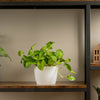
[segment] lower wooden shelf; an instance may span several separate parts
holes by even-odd
[[[57,82],[56,85],[46,85],[40,86],[35,84],[37,83],[34,82],[0,82],[0,92],[69,92],[78,91],[78,92],[82,91],[86,91],[87,90],[87,86],[88,85],[84,84],[84,82]]]

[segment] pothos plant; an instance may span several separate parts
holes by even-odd
[[[93,86],[95,90],[97,93],[98,94],[100,95],[100,88],[98,87]]]
[[[12,59],[11,58],[1,46],[0,48],[0,57],[6,57],[10,59],[11,62]],[[1,67],[1,63],[0,65]]]
[[[58,49],[55,51],[52,50],[52,44],[54,44],[54,42],[50,41],[48,43],[39,50],[35,50],[34,47],[36,44],[36,43],[32,45],[27,55],[24,55],[24,52],[20,50],[18,51],[18,55],[21,56],[22,56],[21,61],[21,63],[25,66],[23,67],[28,68],[33,64],[38,67],[41,71],[44,70],[44,67],[48,67],[57,66],[58,70],[58,74],[59,74],[61,78],[66,78],[72,81],[76,80],[75,79],[75,77],[71,75],[74,73],[75,73],[71,68],[71,67],[68,63],[72,60],[68,58],[66,59],[63,58],[64,53],[63,52],[61,49]],[[59,72],[59,68],[61,68],[56,65],[61,65],[63,63],[66,68],[67,68],[70,73],[69,75],[65,76],[64,76]]]
[[[93,86],[98,95],[98,100],[100,100],[100,87]]]

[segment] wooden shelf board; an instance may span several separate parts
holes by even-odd
[[[100,66],[100,63],[92,63],[89,65],[94,66]]]
[[[3,88],[87,88],[86,84],[85,84],[82,82],[57,82],[56,85],[44,85],[40,86],[35,84],[37,83],[33,82],[0,82],[0,89]]]
[[[100,70],[100,63],[91,63],[90,66],[90,70]]]

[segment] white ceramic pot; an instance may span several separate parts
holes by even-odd
[[[35,78],[35,82],[36,80],[37,85],[55,85],[57,77],[57,67],[55,66],[51,66],[53,67],[44,67],[44,70],[42,71],[37,68],[39,67],[35,67],[34,72]]]

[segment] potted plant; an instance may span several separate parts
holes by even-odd
[[[75,79],[75,77],[70,74],[72,74],[76,72],[72,71],[71,67],[68,63],[72,60],[68,58],[66,59],[63,58],[64,53],[63,52],[61,49],[58,49],[55,51],[52,50],[52,44],[55,43],[51,41],[47,43],[45,44],[47,45],[43,46],[40,50],[35,50],[34,47],[36,44],[36,43],[32,45],[27,55],[24,55],[24,52],[20,50],[18,51],[18,55],[21,56],[22,56],[21,61],[21,62],[24,66],[25,68],[29,68],[33,63],[36,66],[34,70],[35,78],[37,85],[53,85],[56,83],[57,75],[57,71],[58,73],[61,77],[62,78],[66,78],[70,80],[70,81],[74,81]],[[65,76],[62,75],[59,71],[59,67],[56,65],[61,65],[63,63],[66,68],[67,68],[70,73],[69,75]]]
[[[2,47],[0,47],[0,57],[8,57],[10,60],[11,62],[11,58],[10,57]],[[1,66],[1,65],[0,64],[0,66]]]
[[[98,100],[100,100],[100,88],[98,87],[93,86],[98,95]]]

